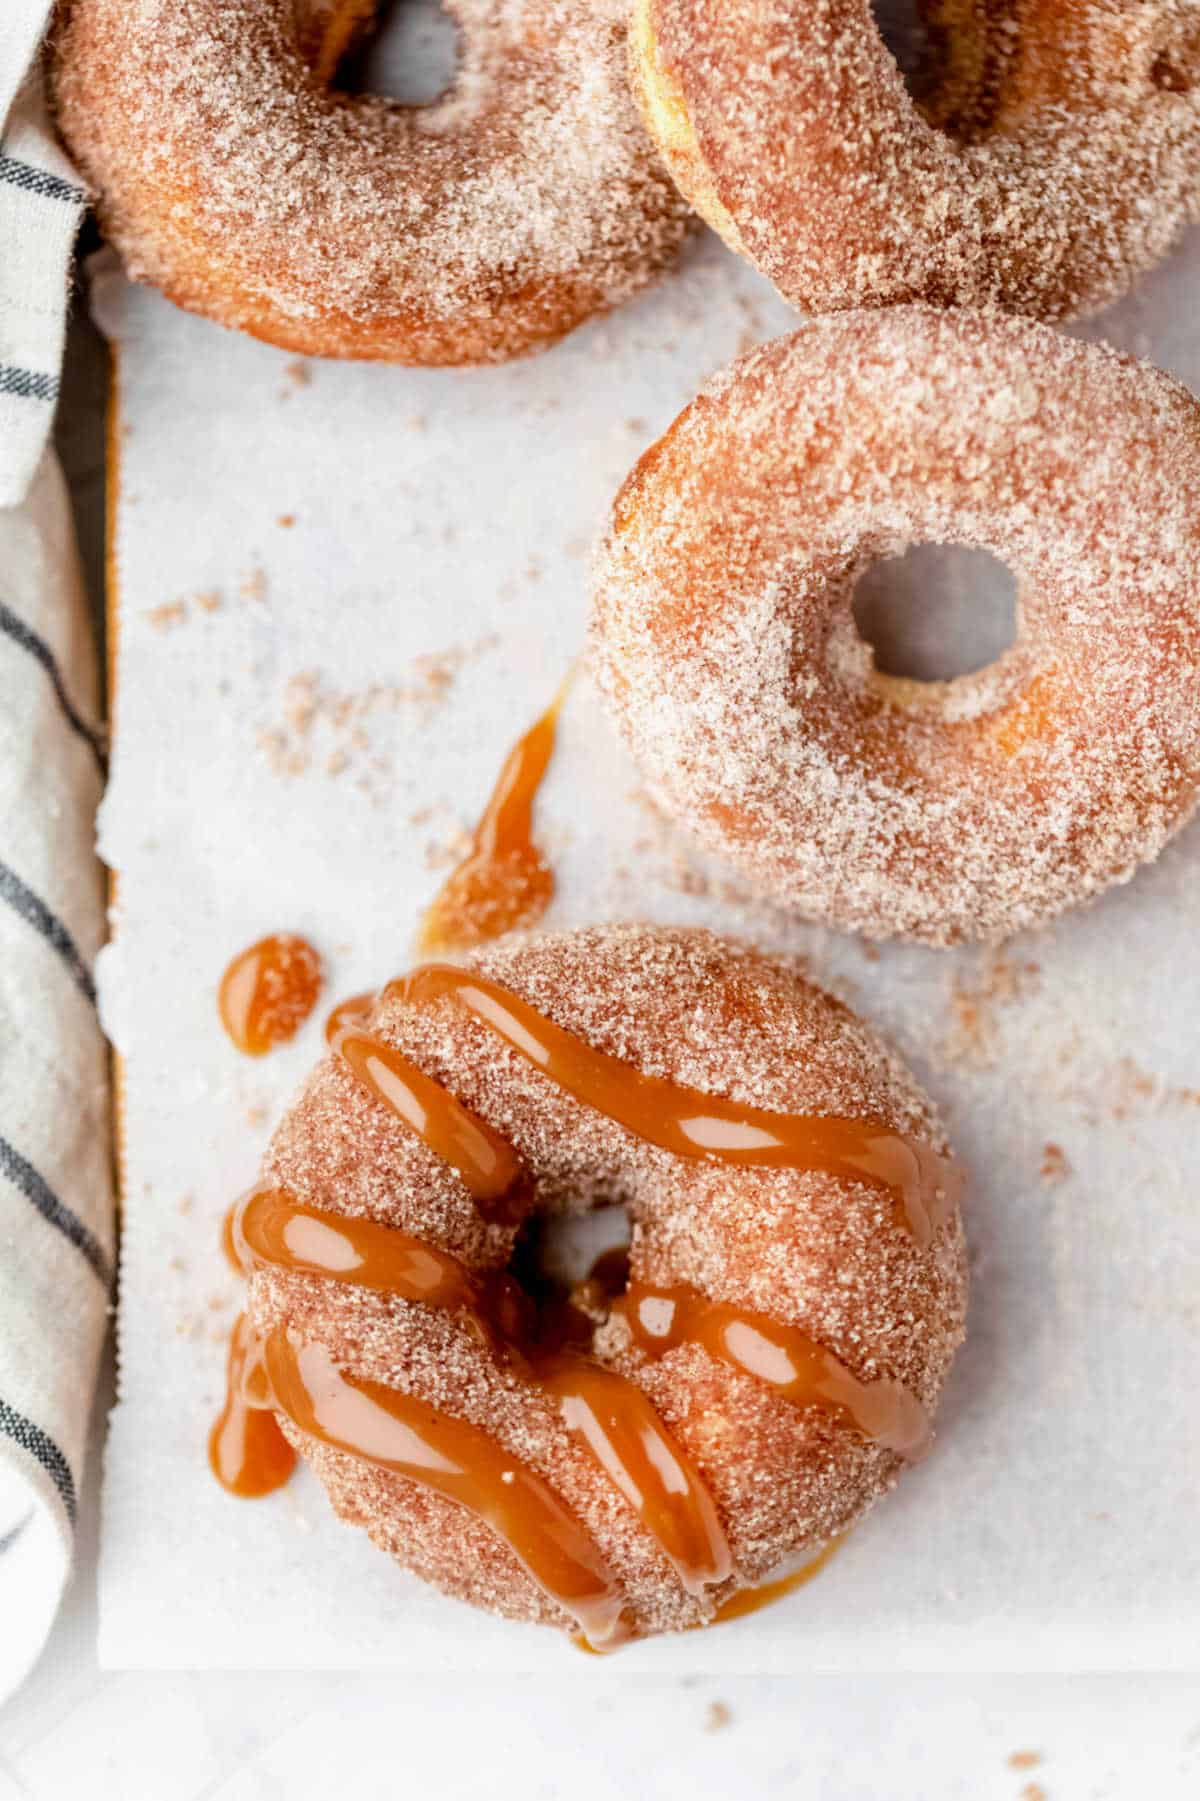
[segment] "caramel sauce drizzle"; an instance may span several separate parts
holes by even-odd
[[[275,1491],[289,1480],[297,1455],[285,1439],[274,1413],[265,1410],[271,1403],[263,1381],[262,1348],[244,1312],[236,1320],[231,1337],[227,1367],[226,1401],[208,1439],[209,1463],[223,1487],[240,1498],[259,1498]]]
[[[536,1367],[536,1377],[543,1389],[558,1398],[565,1427],[584,1443],[595,1460],[639,1516],[673,1566],[684,1588],[694,1596],[732,1574],[732,1555],[712,1497],[706,1485],[662,1423],[651,1401],[636,1384],[588,1357],[567,1352]]]
[[[227,1233],[233,1254],[245,1270],[263,1264],[378,1290],[462,1314],[495,1353],[557,1402],[565,1425],[634,1508],[692,1594],[726,1580],[733,1564],[713,1499],[637,1384],[564,1345],[539,1343],[527,1296],[504,1274],[481,1280],[453,1256],[381,1223],[322,1212],[279,1191],[259,1189],[243,1201]],[[342,1374],[319,1343],[297,1347],[278,1329],[258,1352],[242,1319],[230,1357],[230,1398],[209,1443],[219,1478],[236,1493],[265,1493],[284,1479],[292,1454],[268,1408],[275,1408],[322,1441],[425,1484],[466,1506],[498,1532],[549,1597],[575,1618],[592,1647],[611,1648],[627,1634],[618,1587],[591,1539],[536,1472],[515,1461],[489,1433],[394,1390]],[[913,1237],[924,1245],[948,1211],[958,1181],[951,1161],[883,1126],[855,1120],[794,1117],[744,1106],[645,1075],[564,1032],[499,984],[450,965],[426,965],[385,992],[414,1005],[448,997],[497,1033],[569,1093],[648,1141],[681,1156],[749,1165],[820,1170],[889,1189]],[[617,1302],[637,1346],[652,1358],[693,1342],[800,1406],[818,1405],[905,1458],[920,1455],[929,1441],[928,1421],[918,1401],[896,1382],[863,1382],[807,1334],[756,1313],[713,1301],[691,1288],[633,1284]],[[460,1174],[481,1206],[498,1206],[525,1181],[516,1150],[392,1047],[363,1029],[373,997],[359,997],[337,1009],[329,1027],[335,1052],[378,1100]],[[733,1618],[816,1573],[828,1551],[803,1571],[725,1604],[716,1617]]]
[[[433,962],[389,985],[384,995],[418,1006],[447,998],[490,1028],[566,1092],[644,1140],[680,1157],[718,1161],[739,1166],[812,1170],[867,1183],[891,1192],[910,1235],[925,1249],[948,1215],[962,1180],[955,1164],[922,1143],[877,1123],[849,1118],[793,1115],[764,1110],[649,1076],[557,1026],[504,987],[476,973],[449,964]]]
[[[558,717],[567,691],[565,682],[552,705],[512,747],[475,831],[467,857],[452,871],[424,918],[418,947],[426,954],[473,945],[535,922],[544,913],[555,891],[555,875],[533,841],[533,805],[555,749]]]
[[[505,1273],[477,1278],[457,1258],[397,1229],[364,1219],[324,1213],[274,1189],[253,1191],[238,1208],[231,1235],[242,1268],[265,1265],[383,1291],[404,1299],[463,1313],[484,1343],[516,1367],[520,1376],[557,1400],[564,1423],[626,1497],[663,1549],[690,1593],[724,1580],[733,1566],[712,1497],[637,1385],[572,1350],[539,1344],[528,1300]]]
[[[280,1190],[254,1190],[236,1210],[231,1237],[242,1270],[264,1265],[394,1294],[407,1300],[454,1310],[476,1304],[479,1286],[459,1259],[399,1230],[374,1221],[329,1213],[297,1202]]]
[[[218,1010],[225,1029],[238,1051],[258,1058],[293,1037],[314,1008],[323,984],[321,957],[306,940],[293,934],[274,934],[256,942],[233,958],[223,975],[218,992]]]
[[[295,1350],[278,1329],[265,1340],[265,1361],[276,1405],[306,1433],[339,1450],[406,1477],[461,1504],[500,1535],[537,1584],[577,1621],[591,1646],[612,1650],[629,1635],[622,1617],[622,1594],[591,1538],[539,1475],[506,1452],[486,1430],[446,1415],[405,1393],[341,1373],[324,1347],[313,1342]]]
[[[383,1040],[349,1026],[333,1036],[333,1049],[361,1083],[399,1118],[442,1160],[458,1173],[482,1212],[490,1218],[509,1209],[496,1207],[515,1193],[521,1172],[520,1161],[507,1139],[467,1110],[452,1094]]]
[[[800,1329],[778,1323],[769,1316],[710,1300],[690,1286],[655,1287],[634,1281],[615,1305],[628,1322],[634,1341],[646,1355],[656,1359],[683,1345],[700,1345],[717,1360],[759,1380],[797,1408],[816,1404],[842,1417],[867,1438],[880,1443],[907,1461],[916,1461],[928,1451],[932,1429],[921,1403],[904,1386],[887,1378],[863,1383],[836,1357]]]

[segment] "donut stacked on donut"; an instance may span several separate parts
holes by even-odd
[[[891,1486],[905,1458],[917,1453],[962,1333],[966,1277],[953,1171],[934,1111],[911,1077],[865,1026],[787,963],[705,933],[627,926],[513,940],[393,984],[372,1008],[340,1015],[333,1048],[279,1129],[234,1234],[250,1274],[250,1318],[262,1346],[265,1388],[288,1437],[320,1476],[336,1509],[406,1566],[448,1593],[508,1616],[584,1631],[594,1645],[705,1623],[731,1595],[827,1545]],[[586,1338],[548,1361],[518,1344],[521,1298],[502,1276],[524,1222],[624,1202],[633,1227],[626,1294],[590,1299]]]
[[[1085,314],[1111,302],[1166,253],[1185,224],[1200,215],[1200,16],[1192,0],[1023,0],[1016,6],[984,0],[926,0],[934,56],[924,78],[922,106],[910,94],[865,0],[637,0],[631,41],[634,78],[647,120],[682,191],[726,241],[760,268],[790,302],[812,312],[908,302],[996,306],[1049,319]]]
[[[339,59],[375,8],[357,0],[99,0],[65,0],[53,45],[52,84],[60,130],[96,194],[102,224],[134,276],[157,284],[178,304],[297,352],[423,364],[496,362],[551,343],[593,314],[625,300],[670,265],[687,229],[687,213],[638,120],[625,75],[625,22],[617,0],[453,0],[449,9],[462,30],[459,75],[445,99],[420,109],[329,88]]]
[[[755,351],[714,380],[635,467],[616,499],[596,578],[593,647],[599,683],[656,796],[706,845],[738,865],[764,893],[807,915],[876,936],[909,935],[934,943],[1007,936],[1132,875],[1192,814],[1200,770],[1200,405],[1163,373],[1028,321],[962,311],[901,309],[833,315]],[[850,612],[856,578],[872,560],[926,541],[986,547],[1018,578],[1019,636],[989,669],[945,684],[915,684],[879,676]]]

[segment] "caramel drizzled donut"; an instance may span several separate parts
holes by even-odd
[[[682,191],[727,242],[759,267],[794,305],[815,311],[919,301],[940,305],[992,305],[1045,318],[1080,316],[1112,301],[1167,252],[1185,224],[1200,215],[1200,20],[1192,0],[925,0],[933,51],[917,105],[880,33],[869,0],[637,0],[631,38],[634,81],[646,118]]]
[[[902,308],[831,316],[754,352],[715,379],[640,462],[617,496],[596,579],[593,645],[598,681],[656,796],[701,842],[738,865],[759,889],[806,915],[875,936],[907,935],[935,943],[1004,937],[1091,896],[1153,858],[1194,809],[1200,772],[1200,406],[1163,373],[1032,323],[995,315]],[[881,676],[852,622],[854,582],[871,561],[925,541],[982,546],[1007,563],[1018,580],[1019,629],[1016,644],[986,670],[946,683],[919,684]]]
[[[101,222],[134,276],[156,284],[180,305],[299,353],[427,364],[493,363],[545,345],[642,288],[671,262],[687,228],[687,214],[639,123],[625,75],[624,18],[617,0],[449,0],[462,35],[459,74],[447,97],[422,109],[330,88],[337,64],[376,8],[360,0],[69,0],[65,0],[53,44],[52,84],[60,130],[96,193]]]
[[[955,1172],[929,1101],[870,1031],[787,963],[700,932],[611,927],[516,941],[470,955],[463,967],[431,965],[339,1017],[332,1050],[275,1136],[257,1189],[236,1214],[233,1245],[249,1276],[249,1313],[259,1351],[236,1370],[243,1402],[275,1408],[287,1439],[315,1468],[339,1513],[443,1591],[506,1615],[581,1631],[593,1646],[710,1621],[732,1597],[829,1543],[891,1485],[904,1461],[924,1451],[931,1413],[963,1330],[965,1271]],[[523,1220],[622,1201],[633,1221],[629,1284],[620,1294],[586,1283],[569,1318],[541,1316],[506,1270]],[[238,1489],[237,1432],[249,1416],[234,1405],[219,1428],[222,1478]],[[380,1047],[374,1068],[362,1056],[365,1039]]]

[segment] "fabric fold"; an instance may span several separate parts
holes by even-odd
[[[92,964],[104,933],[104,894],[94,851],[94,816],[101,792],[104,749],[97,713],[95,661],[66,492],[54,457],[46,452],[22,507],[0,510],[0,1700],[19,1683],[43,1646],[69,1571],[92,1395],[113,1291],[115,1257],[107,1060],[95,1009]]]

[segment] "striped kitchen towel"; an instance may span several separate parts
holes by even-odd
[[[40,75],[35,60],[49,9],[48,0],[0,0],[0,241],[0,507],[18,505],[29,486],[48,436],[58,391],[72,252],[85,197],[71,166],[56,143],[46,117]]]
[[[69,505],[57,463],[47,450],[21,508],[0,509],[0,1700],[19,1682],[45,1640],[69,1569],[89,1414],[113,1284],[114,1244],[108,1073],[96,1012],[92,967],[104,930],[104,896],[94,850],[94,816],[103,783],[104,745],[96,724],[96,675],[90,625],[77,566]]]
[[[93,823],[103,780],[104,748],[96,726],[96,667],[68,503],[56,462],[46,445],[58,390],[70,259],[84,196],[47,126],[36,60],[49,0],[0,0],[0,1702],[18,1684],[43,1645],[69,1572],[89,1415],[113,1281],[114,1235],[107,1063],[96,1015],[91,965],[103,934],[104,910]]]

